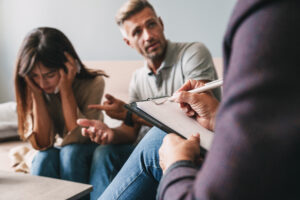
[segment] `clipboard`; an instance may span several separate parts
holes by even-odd
[[[125,108],[134,113],[145,120],[164,131],[167,133],[174,133],[184,138],[186,138],[190,135],[194,133],[199,132],[200,134],[200,138],[201,142],[200,146],[201,150],[201,153],[205,154],[209,150],[213,137],[214,133],[206,129],[199,124],[196,120],[189,117],[184,114],[180,109],[178,104],[173,102],[167,102],[161,105],[156,105],[154,102],[146,100],[147,101],[140,101],[131,103],[125,105]],[[178,122],[176,121],[178,118]]]

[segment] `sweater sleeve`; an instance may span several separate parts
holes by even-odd
[[[88,105],[93,104],[100,104],[103,95],[104,89],[104,84],[105,86],[104,80],[102,76],[98,76],[91,80],[85,81],[84,79],[79,81],[82,83],[78,84],[78,87],[74,88],[74,93],[77,103],[77,114],[78,118],[83,118],[100,120],[103,121],[103,115],[101,111],[97,109],[90,109],[89,110]],[[65,127],[63,140],[61,144],[59,145],[63,146],[72,143],[84,143],[90,140],[89,139],[89,138],[81,135],[81,128],[82,127],[78,126],[76,128],[71,131],[68,132]]]
[[[103,120],[103,115],[101,111],[97,109],[89,109],[88,106],[90,104],[100,104],[103,95],[105,82],[102,76],[98,76],[92,79],[75,79],[73,86],[73,90],[77,105],[77,117],[80,118],[94,119]],[[68,131],[64,124],[64,121],[60,120],[60,124],[62,127],[63,137],[58,137],[54,123],[51,127],[50,134],[50,142],[48,146],[44,147],[39,146],[36,140],[35,135],[36,134],[33,130],[33,118],[32,113],[29,113],[26,118],[26,122],[28,125],[28,129],[24,136],[28,140],[29,140],[33,147],[38,150],[44,150],[49,148],[53,146],[64,146],[68,144],[75,143],[85,143],[89,141],[89,138],[81,135],[81,127],[79,126],[70,131]],[[52,118],[56,113],[56,109],[62,108],[58,105],[60,102],[55,98],[56,102],[51,104],[56,104],[57,102],[57,106],[52,106],[47,109],[52,112]]]
[[[300,2],[295,0],[281,1],[263,1],[255,0],[255,2],[264,2],[254,6],[246,12],[234,26],[229,28],[234,29],[229,36],[230,41],[224,41],[228,45],[225,51],[226,55],[224,84],[222,101],[217,115],[214,141],[201,169],[196,172],[191,168],[184,166],[178,166],[167,173],[160,184],[159,200],[196,199],[206,200],[211,199],[241,199],[246,200],[254,199],[258,200],[267,199],[298,199],[300,193],[297,187],[300,176],[299,171],[300,164],[299,160],[300,144],[299,132],[300,128],[300,86],[299,82],[300,66],[299,52],[300,18]],[[252,1],[238,1],[239,8],[245,8]]]
[[[197,169],[196,167],[192,162],[188,161],[177,161],[177,162],[171,165],[167,170],[163,176],[159,186],[158,188],[157,199],[163,199],[160,197],[172,197],[170,198],[164,198],[167,199],[172,199],[173,197],[172,193],[176,193],[179,199],[183,198],[188,199],[186,195],[189,190],[189,189],[193,184],[193,182],[197,173]]]

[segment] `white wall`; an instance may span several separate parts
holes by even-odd
[[[3,102],[14,99],[13,82],[13,71],[16,55],[21,42],[28,31],[39,26],[50,26],[55,27],[63,31],[69,38],[72,42],[80,56],[84,60],[133,60],[142,59],[135,51],[126,46],[123,42],[117,26],[115,25],[114,18],[115,14],[118,9],[126,0],[0,0],[0,66],[1,70],[0,77],[0,102]],[[236,0],[163,0],[150,0],[163,20],[165,25],[165,32],[167,37],[173,41],[201,41],[205,43],[215,57],[220,57],[222,52],[221,47],[223,35],[225,31],[227,23]]]

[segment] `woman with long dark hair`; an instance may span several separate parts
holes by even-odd
[[[92,71],[85,68],[68,38],[60,31],[54,28],[42,27],[30,32],[24,40],[19,52],[16,65],[15,78],[15,87],[17,106],[19,133],[22,139],[29,140],[32,145],[35,149],[39,150],[32,163],[31,170],[31,174],[58,178],[85,183],[88,183],[89,179],[90,162],[95,148],[97,145],[91,142],[88,138],[81,135],[81,129],[76,123],[77,118],[102,119],[103,115],[99,110],[93,109],[88,109],[88,104],[100,104],[104,89],[104,80],[102,76],[107,76],[102,70]]]

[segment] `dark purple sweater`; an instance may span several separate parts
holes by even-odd
[[[191,163],[182,161],[172,165],[163,177],[158,190],[158,198],[166,200],[189,199],[220,199],[233,200],[300,199],[300,64],[300,0],[238,0],[229,24],[224,40],[224,79],[223,96],[216,120],[215,137],[211,148],[200,170],[195,169]]]

